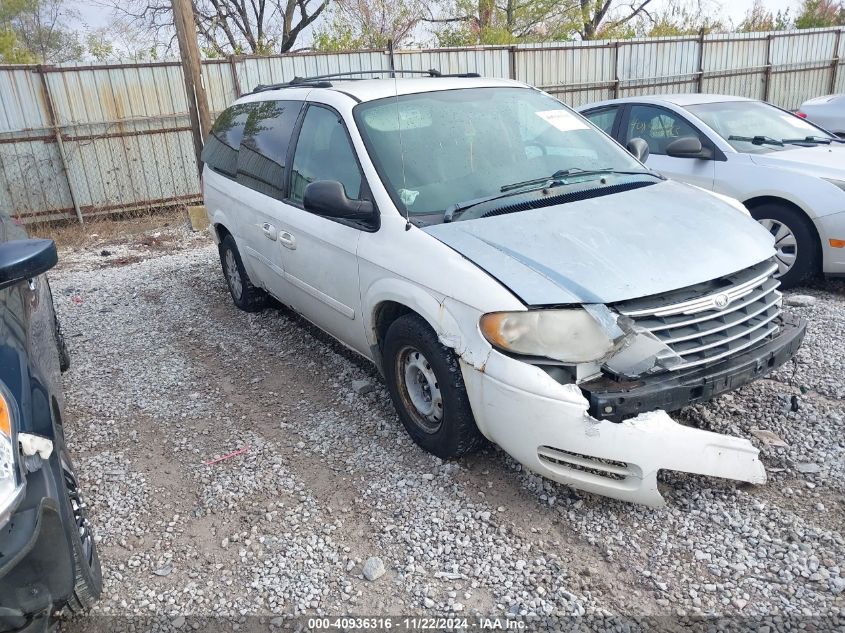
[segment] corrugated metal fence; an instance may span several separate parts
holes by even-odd
[[[24,220],[71,218],[118,211],[160,207],[199,199],[199,187],[181,68],[177,62],[89,66],[0,66],[0,208]],[[389,68],[391,63],[399,70],[438,68],[443,73],[477,72],[483,76],[512,78],[540,87],[574,106],[601,99],[650,93],[713,92],[765,99],[792,110],[808,97],[845,91],[845,29],[818,30],[491,47],[393,51],[374,50],[336,54],[312,53],[263,57],[241,56],[203,62],[203,73],[211,111],[216,113],[255,85],[286,81],[295,76]]]

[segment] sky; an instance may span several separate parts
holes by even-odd
[[[753,6],[753,0],[702,0],[708,11],[713,11],[734,24],[741,22],[747,11]],[[80,16],[80,22],[88,27],[93,29],[108,25],[112,11],[100,5],[83,0],[75,3]],[[764,0],[765,7],[774,13],[791,7],[793,13],[800,0]],[[654,0],[650,6],[657,10],[663,8],[677,0]],[[686,0],[691,4],[696,4],[698,0]]]

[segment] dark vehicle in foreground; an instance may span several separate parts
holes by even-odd
[[[50,240],[28,239],[24,230],[0,212],[0,631],[48,631],[54,613],[63,610],[73,613],[87,609],[99,596],[102,585],[100,565],[73,466],[64,441],[61,371],[70,366],[45,274],[57,261],[56,245]]]

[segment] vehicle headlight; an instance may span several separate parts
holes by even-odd
[[[845,191],[845,181],[827,178],[823,178],[823,179],[844,191]]]
[[[546,357],[572,364],[596,361],[605,357],[617,346],[617,341],[612,340],[594,318],[582,308],[568,309],[548,309],[517,312],[500,312],[484,314],[480,321],[481,332],[490,343],[497,348],[521,355]]]
[[[11,510],[11,506],[18,500],[20,490],[18,483],[16,460],[15,456],[17,452],[13,443],[12,420],[12,413],[9,401],[0,392],[0,526],[4,522],[5,514]]]

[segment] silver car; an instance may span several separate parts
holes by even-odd
[[[797,115],[810,121],[840,136],[845,138],[845,94],[834,94],[813,98],[803,103],[797,111]]]

